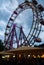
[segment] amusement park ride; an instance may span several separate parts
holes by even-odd
[[[44,20],[42,14],[43,10],[44,12],[44,8],[41,4],[37,4],[39,3],[35,0],[30,1],[26,0],[25,1],[25,2],[21,4],[17,7],[15,11],[14,10],[10,18],[6,27],[5,36],[5,40],[4,41],[5,45],[5,49],[8,50],[12,50],[13,48],[13,44],[17,44],[17,48],[18,48],[22,47],[23,48],[22,46],[27,47],[25,46],[29,47],[27,46],[32,47],[33,46],[35,42],[39,42],[38,43],[43,41],[39,38],[40,31],[41,32],[42,31],[42,27],[44,24]],[[26,36],[23,30],[23,26],[17,26],[17,23],[16,25],[15,21],[20,13],[24,11],[25,10],[27,9],[32,9],[33,15],[33,20],[31,28],[29,32],[28,36]],[[17,32],[17,27],[19,30],[19,32]],[[40,52],[38,51],[34,53]],[[44,49],[43,52],[44,54]],[[18,33],[20,34],[17,34]],[[26,48],[25,47],[25,49],[26,49]],[[41,53],[42,53],[42,52],[41,51]]]
[[[10,49],[14,48],[13,47],[13,44],[17,43],[15,44],[17,44],[17,48],[24,45],[25,47],[25,45],[28,46],[29,45],[30,46],[34,45],[35,42],[41,42],[41,39],[38,37],[40,33],[42,25],[44,25],[44,20],[41,13],[44,11],[44,9],[42,5],[41,4],[37,4],[39,3],[35,0],[33,0],[30,2],[27,0],[25,0],[25,2],[19,5],[16,9],[12,14],[10,18],[6,27],[5,36],[5,41],[4,39],[5,47],[5,48]],[[25,35],[23,30],[23,26],[16,26],[18,25],[14,23],[15,20],[19,14],[23,11],[27,9],[30,9],[31,7],[33,14],[33,20],[31,28],[29,32],[28,36]],[[20,30],[19,35],[18,34],[17,36],[16,28],[19,28],[19,32]],[[19,36],[19,39],[18,37]],[[14,40],[14,38],[15,38],[15,39]]]

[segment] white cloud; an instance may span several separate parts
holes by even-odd
[[[14,9],[15,11],[16,7],[17,9],[18,3],[16,0],[12,0],[12,3],[11,0],[6,0],[8,1],[4,0],[3,2],[0,1],[1,2],[0,5],[0,10],[2,13],[1,14],[5,13],[6,15],[8,13],[11,14]],[[4,21],[5,19],[4,17],[4,20],[1,20],[0,21],[0,39],[4,39],[5,28],[6,28],[7,23],[8,22]],[[7,13],[6,13],[6,12],[7,12]]]
[[[4,42],[4,35],[5,31],[0,31],[0,40],[1,38]]]
[[[23,28],[23,30],[26,36],[28,35],[32,24],[32,19],[31,19],[33,15],[32,16],[32,12],[29,8],[28,10],[26,10],[19,14],[19,15],[15,21],[16,22],[13,22],[18,24],[18,26],[22,26]],[[24,12],[25,12],[25,13],[24,14]]]
[[[7,23],[5,21],[1,20],[0,23],[0,27],[5,28]]]
[[[3,36],[4,36],[4,31],[0,31],[0,35]]]
[[[0,8],[0,11],[4,12],[3,11],[10,13],[12,12],[8,9],[6,8],[9,7],[9,3],[3,3]]]
[[[4,40],[4,36],[6,24],[4,21],[1,21],[0,23],[0,27],[3,29],[0,29],[0,39]]]
[[[14,10],[15,10],[18,5],[18,2],[16,0],[12,0],[12,4],[10,0],[6,1],[5,1],[1,4],[0,9],[0,11],[4,11],[10,13]]]
[[[0,26],[2,29],[3,30],[0,29],[0,37],[4,38],[4,35],[6,26],[6,22],[2,20],[0,22]]]
[[[4,35],[6,26],[6,22],[2,20],[0,22],[0,39],[4,40]]]

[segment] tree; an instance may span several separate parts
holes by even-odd
[[[36,44],[34,47],[43,47],[44,49],[44,43],[42,44],[37,46]]]
[[[1,39],[0,41],[0,51],[3,51],[4,49],[3,43]]]
[[[39,46],[39,47],[43,47],[44,49],[44,43],[40,45]]]

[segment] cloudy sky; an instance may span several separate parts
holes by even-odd
[[[26,0],[0,0],[0,39],[4,40],[4,35],[6,27],[6,26],[11,15],[14,10],[16,9],[18,5],[25,1]],[[32,23],[33,22],[29,23],[29,17],[31,18],[30,21],[32,21],[32,12],[31,10],[26,10],[25,13],[23,12],[19,15],[16,21],[18,24],[22,24],[24,27],[24,31],[26,31],[27,29],[27,32],[24,34],[28,34],[29,30],[28,32],[28,28],[27,26],[26,28],[27,24],[29,26],[28,24],[30,24],[30,26],[30,28]],[[42,38],[42,43],[44,43],[44,32],[41,32],[40,34],[40,38]],[[44,7],[44,0],[37,0],[40,5],[41,3]],[[26,17],[24,16],[27,15]],[[44,25],[43,28],[44,30]],[[28,0],[30,1],[32,0]],[[23,14],[23,15],[22,16],[22,14]],[[29,15],[29,14],[30,14],[31,15]],[[23,20],[23,18],[24,18],[24,19]],[[28,19],[28,22],[27,21]],[[21,22],[20,23],[20,21],[21,21]],[[24,21],[25,21],[25,22],[24,23]],[[37,44],[37,43],[36,42],[36,44]],[[25,30],[25,29],[26,29],[26,30]]]

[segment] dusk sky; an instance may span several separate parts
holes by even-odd
[[[13,11],[18,7],[18,5],[25,1],[25,0],[0,0],[0,39],[2,39],[4,41],[4,33],[5,33],[6,25],[7,25],[8,21],[12,13],[13,13]],[[32,11],[31,10],[27,10],[21,13],[17,18],[15,22],[17,22],[19,24],[23,25],[25,33],[26,32],[25,34],[28,34],[29,33],[29,30],[28,29],[29,29],[29,26],[31,28],[31,24],[32,24],[32,22],[30,23],[29,21],[32,21],[33,18],[32,18]],[[42,39],[42,41],[40,44],[44,43],[44,32],[41,32],[39,36]],[[39,4],[42,4],[44,8],[44,0],[37,0]],[[44,30],[44,26],[42,26],[42,29]],[[38,44],[38,43],[35,43],[35,44]],[[26,14],[27,16],[25,16]],[[28,0],[31,1],[31,0]],[[22,14],[24,14],[22,15]],[[29,17],[31,17],[29,18]],[[25,18],[23,19],[23,18]],[[22,21],[20,22],[20,21]],[[25,13],[24,13],[25,12]],[[44,12],[43,12],[44,13]],[[25,21],[25,22],[24,22]],[[28,22],[27,21],[28,21]],[[29,24],[30,24],[30,25]]]

